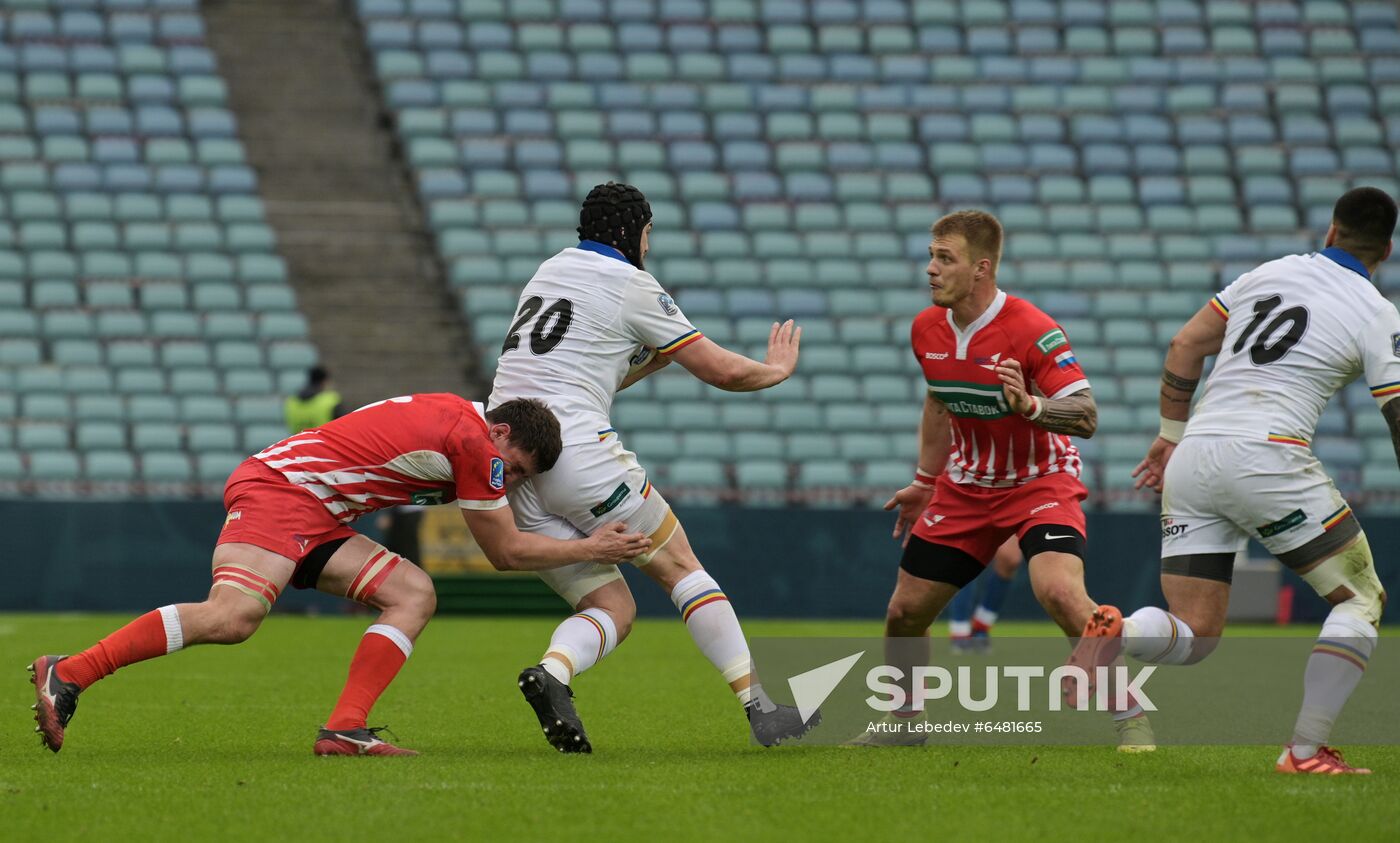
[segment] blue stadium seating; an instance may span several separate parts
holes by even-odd
[[[195,0],[18,0],[0,4],[0,491],[98,495],[215,493],[227,475],[230,457],[276,439],[280,392],[293,388],[314,356],[242,148]]]
[[[656,220],[651,268],[706,333],[755,353],[770,320],[795,315],[808,324],[803,361],[793,382],[745,402],[768,412],[713,426],[731,402],[665,372],[619,396],[616,422],[667,487],[710,501],[750,492],[847,486],[873,499],[906,478],[919,395],[916,389],[859,394],[858,385],[918,383],[914,361],[900,350],[921,300],[921,266],[930,222],[949,208],[976,205],[998,213],[1009,231],[1001,280],[1063,321],[1087,368],[1102,407],[1103,441],[1086,445],[1091,483],[1112,506],[1143,507],[1124,475],[1153,426],[1154,376],[1170,333],[1217,289],[1258,260],[1315,246],[1338,193],[1359,182],[1397,191],[1395,143],[1400,136],[1400,33],[1391,3],[1209,3],[1192,0],[1108,4],[1079,0],[861,0],[857,2],[560,0],[432,2],[357,0],[366,39],[449,275],[488,362],[513,309],[516,293],[540,259],[574,241],[572,208],[593,184],[610,178],[634,182],[651,196]],[[1375,436],[1373,405],[1350,402],[1327,419],[1329,436]],[[1368,451],[1363,447],[1318,446],[1329,465],[1356,470]],[[169,102],[180,94],[152,90],[152,103]]]

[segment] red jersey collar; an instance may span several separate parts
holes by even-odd
[[[968,346],[971,340],[976,333],[994,320],[1003,308],[1007,298],[1006,291],[998,290],[996,295],[985,311],[980,315],[965,329],[960,329],[955,320],[951,309],[946,310],[946,318],[949,326],[953,333],[957,343],[956,359],[966,359]]]

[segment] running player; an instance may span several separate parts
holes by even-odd
[[[1400,459],[1400,312],[1370,281],[1389,253],[1398,213],[1395,200],[1377,188],[1361,187],[1339,198],[1321,252],[1273,260],[1239,277],[1192,317],[1172,340],[1164,365],[1159,436],[1134,472],[1139,483],[1162,492],[1161,584],[1169,609],[1141,608],[1125,619],[1113,606],[1100,606],[1086,626],[1072,662],[1092,666],[1122,649],[1141,661],[1184,665],[1206,657],[1224,630],[1234,557],[1254,537],[1333,606],[1305,668],[1303,701],[1292,738],[1275,765],[1284,773],[1369,773],[1346,763],[1327,743],[1334,722],[1362,676],[1374,647],[1385,597],[1364,532],[1308,445],[1328,400],[1361,373],[1387,420]],[[1194,413],[1190,406],[1207,356],[1219,355]]]
[[[646,551],[650,542],[641,534],[624,535],[621,525],[585,540],[564,542],[517,532],[505,496],[507,486],[554,465],[561,448],[558,420],[541,402],[524,400],[504,403],[483,414],[482,406],[448,393],[391,398],[283,440],[246,460],[230,477],[224,495],[227,516],[213,556],[213,584],[207,601],[166,606],[141,616],[74,657],[40,656],[30,667],[36,687],[35,717],[44,746],[58,753],[81,692],[119,668],[202,643],[237,644],[252,636],[286,584],[338,594],[382,612],[360,641],[341,698],[314,742],[316,755],[415,755],[382,740],[365,724],[369,709],[401,668],[437,606],[432,581],[420,568],[352,530],[348,524],[362,515],[390,505],[456,502],[474,537],[493,564],[500,569],[537,570],[587,560],[620,562]]]
[[[619,520],[652,538],[652,550],[633,562],[669,594],[695,643],[729,685],[744,708],[756,739],[769,746],[808,729],[793,707],[771,705],[752,680],[749,649],[734,609],[714,578],[702,568],[672,510],[608,419],[615,393],[675,360],[698,378],[723,390],[745,392],[771,387],[790,377],[798,358],[800,332],[791,322],[771,327],[766,363],[730,352],[700,334],[645,267],[652,221],[649,203],[636,187],[608,182],[591,190],[581,209],[578,246],[565,249],[542,264],[522,292],[516,316],[502,347],[489,406],[526,396],[542,399],[558,414],[563,430],[563,449],[555,468],[520,485],[511,495],[517,525],[523,530],[563,539],[591,534]],[[611,652],[628,633],[635,615],[634,599],[616,566],[583,563],[543,572],[539,575],[577,611],[557,627],[538,665],[524,669],[517,680],[551,744],[563,752],[592,750],[571,698],[573,679]]]
[[[1002,246],[1002,227],[995,217],[983,211],[959,211],[934,222],[927,271],[933,304],[913,320],[912,348],[928,384],[920,430],[921,444],[915,478],[885,505],[899,511],[893,536],[907,542],[886,617],[887,656],[892,664],[928,664],[928,627],[954,595],[979,575],[1003,542],[1014,536],[1028,562],[1033,592],[1052,619],[1069,635],[1077,635],[1096,607],[1084,587],[1085,518],[1080,503],[1088,494],[1080,480],[1081,460],[1069,436],[1089,437],[1096,431],[1097,413],[1090,386],[1061,327],[1032,304],[997,289],[996,274]],[[1115,715],[1122,750],[1141,751],[1155,748],[1146,719],[1136,704]],[[923,734],[898,731],[867,733],[854,744],[922,743]],[[911,708],[898,714],[915,718],[923,713]]]
[[[947,607],[950,644],[955,651],[986,651],[990,646],[990,633],[998,617],[1015,576],[1022,566],[1023,558],[1017,541],[1013,535],[997,549],[992,561],[978,578],[957,593]],[[979,581],[982,585],[980,593],[977,588]]]

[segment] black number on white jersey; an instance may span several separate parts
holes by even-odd
[[[502,354],[519,347],[521,342],[520,332],[525,324],[538,315],[530,334],[530,350],[537,355],[547,354],[558,346],[572,325],[573,317],[573,303],[566,299],[558,299],[546,309],[540,296],[532,296],[524,301],[502,347]]]
[[[1309,321],[1309,312],[1303,306],[1293,306],[1282,311],[1261,331],[1249,349],[1250,358],[1255,365],[1265,365],[1278,361],[1300,342],[1306,332]],[[1282,296],[1272,295],[1255,301],[1253,308],[1255,315],[1233,347],[1234,354],[1241,352],[1262,323],[1282,304]]]

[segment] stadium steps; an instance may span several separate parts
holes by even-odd
[[[314,341],[351,406],[393,395],[421,391],[449,391],[467,395],[484,394],[467,374],[477,370],[474,353],[455,301],[449,294],[408,181],[396,158],[396,146],[384,124],[359,35],[345,7],[336,0],[247,0],[234,4],[212,4],[206,11],[209,41],[228,83],[230,104],[237,112],[249,162],[258,171],[269,223],[275,228]]]

